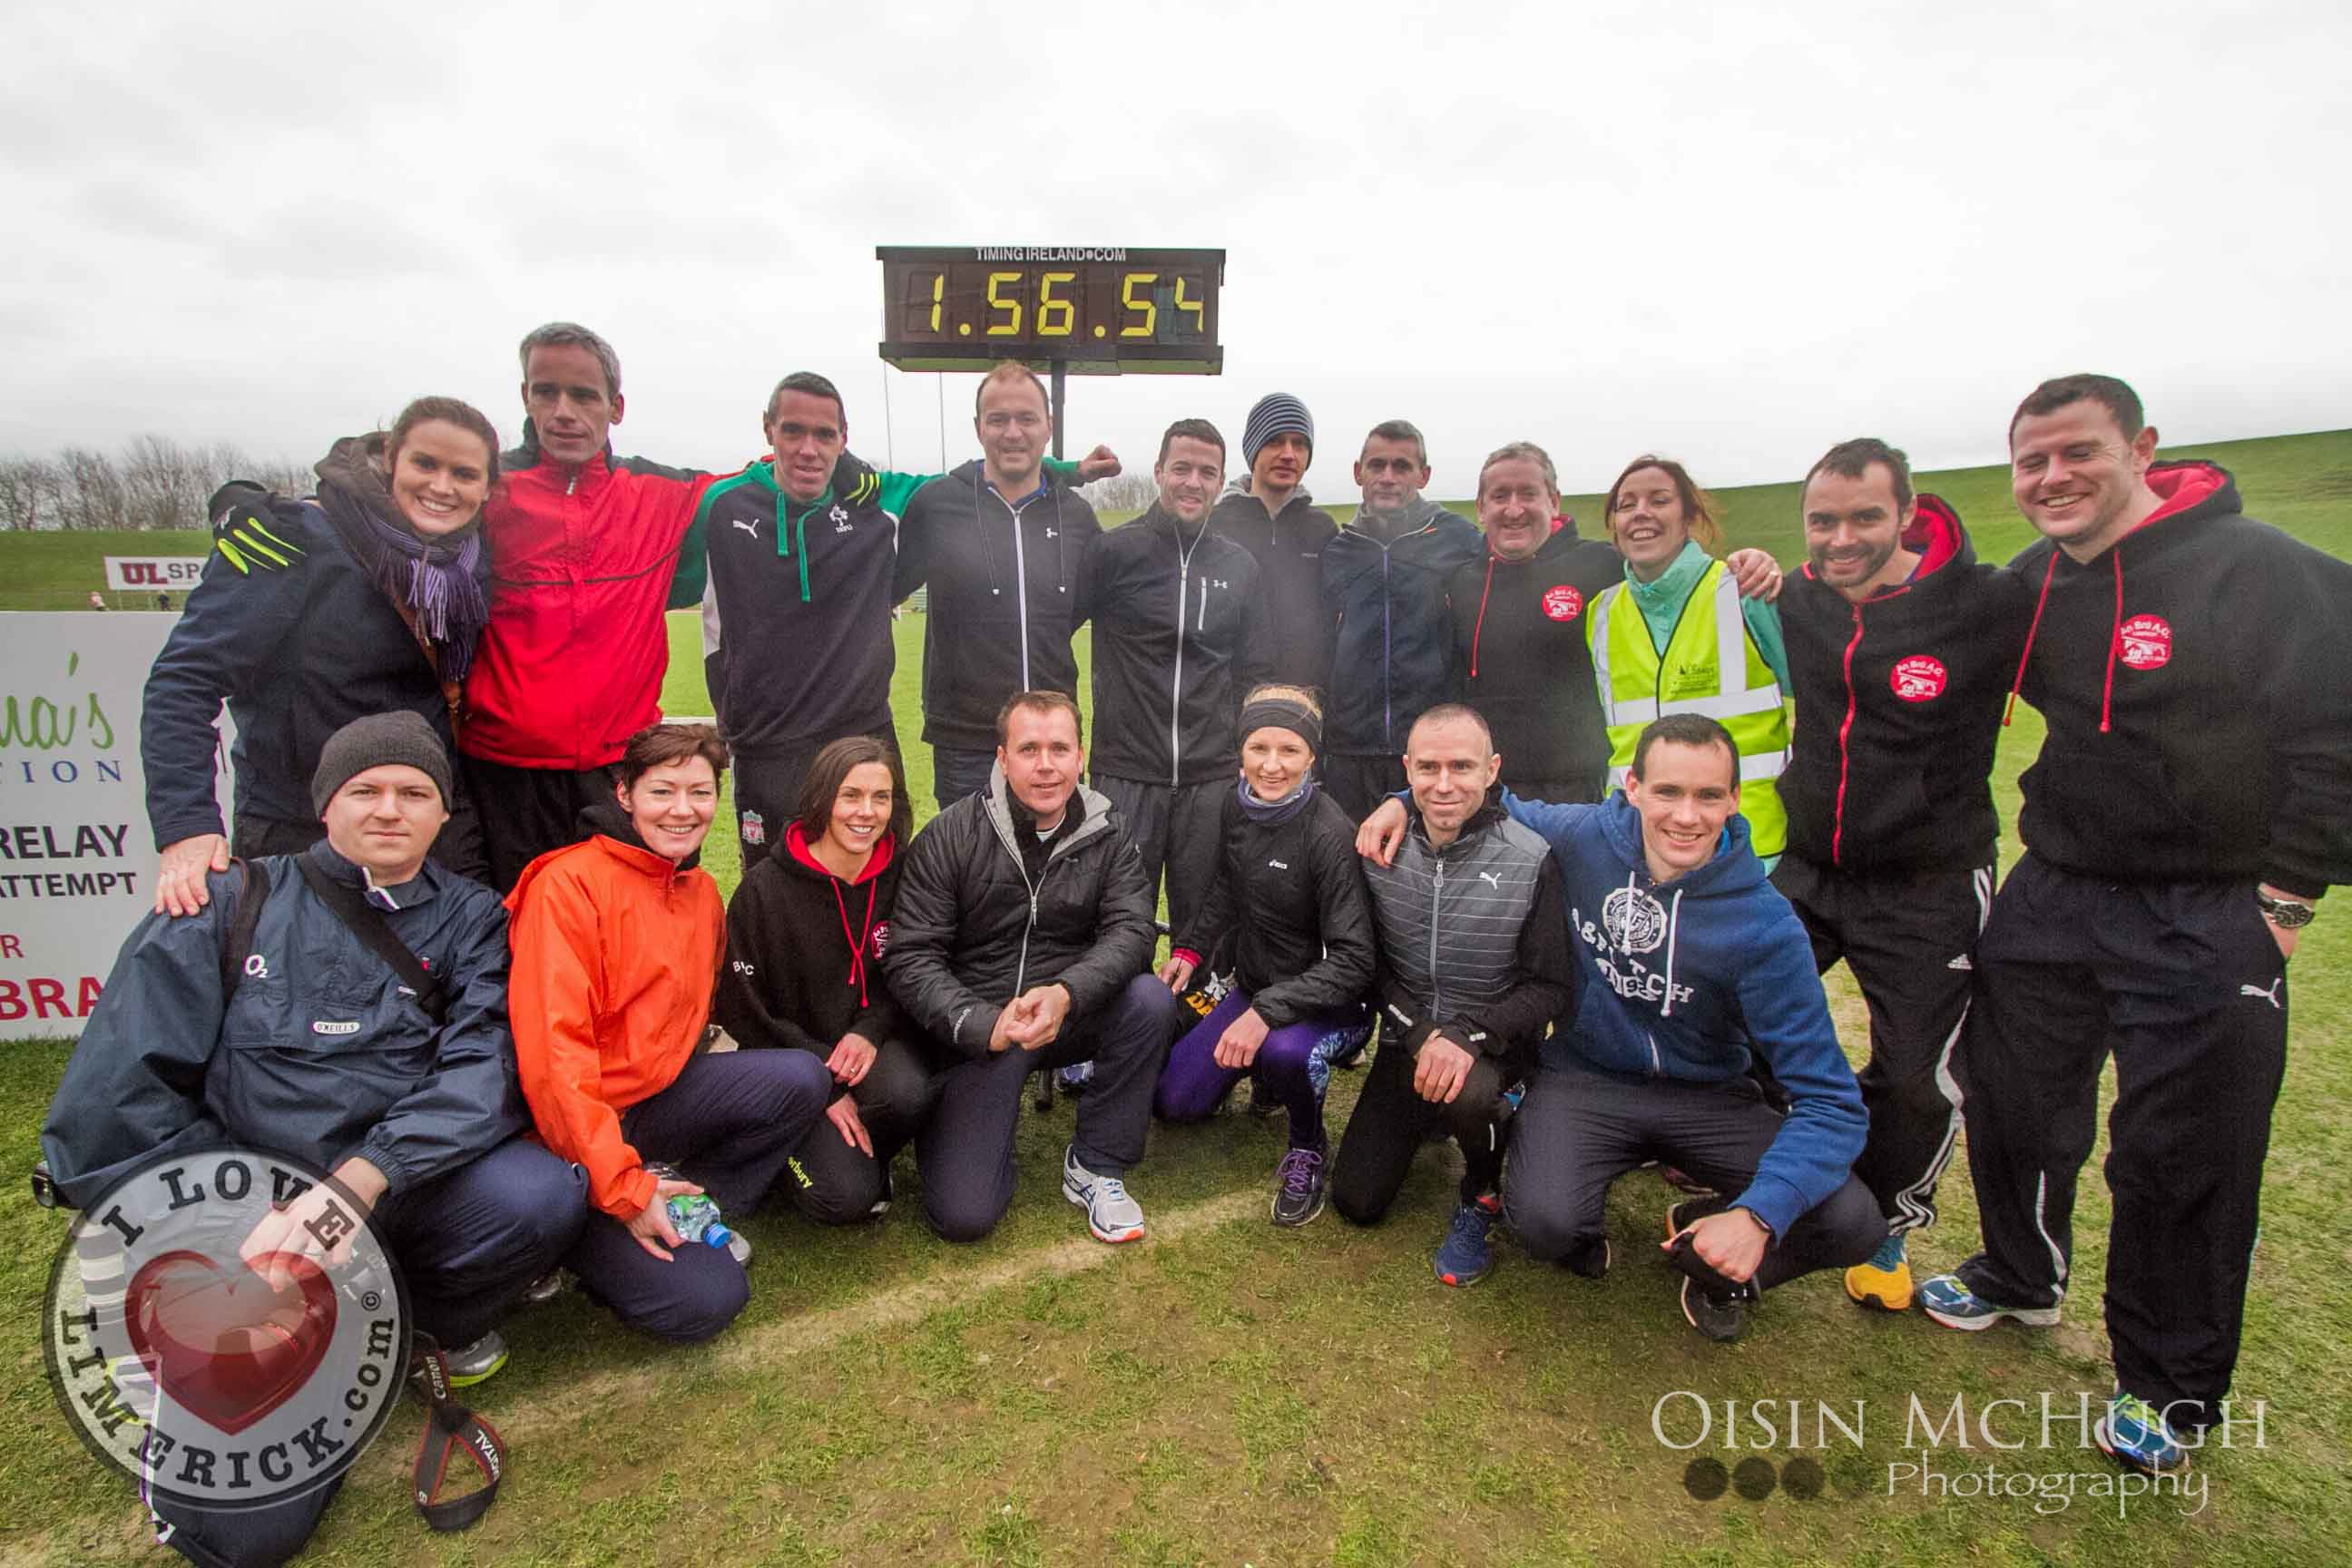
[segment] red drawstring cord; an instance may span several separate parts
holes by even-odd
[[[2009,699],[2004,708],[2002,727],[2009,727],[2035,638],[2050,591],[2058,552],[2053,548],[2037,601]]]
[[[1474,635],[1470,658],[1469,678],[1475,680],[1477,674],[1477,658],[1484,617],[1491,590],[1494,557],[1490,552],[1487,561],[1486,576],[1479,610],[1474,627]]]
[[[2123,581],[2120,543],[2112,549],[2116,589],[2114,616],[2105,666],[2100,733],[2109,733],[2115,668],[2120,637],[2121,615],[2123,601]]]
[[[870,1005],[866,984],[864,954],[866,937],[852,932],[846,913],[845,901],[842,899],[839,879],[828,878],[836,897],[836,903],[845,940],[849,944],[852,957],[846,983],[857,985],[860,991],[860,1004],[862,1007]],[[873,921],[873,909],[878,879],[868,882],[868,897],[865,919],[866,933],[870,936]]]

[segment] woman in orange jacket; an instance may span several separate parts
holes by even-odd
[[[727,750],[711,727],[656,723],[632,737],[620,762],[615,799],[583,814],[594,837],[531,861],[506,902],[512,915],[510,1006],[520,1079],[542,1140],[587,1172],[593,1214],[566,1263],[587,1292],[631,1327],[681,1342],[708,1339],[730,1323],[748,1300],[749,1244],[739,1234],[726,1247],[682,1242],[667,1208],[671,1197],[707,1192],[730,1219],[750,1215],[824,1110],[832,1084],[823,1063],[799,1051],[699,1053],[724,948],[724,905],[714,880],[695,863],[714,814]],[[647,1168],[670,1165],[682,1178]]]

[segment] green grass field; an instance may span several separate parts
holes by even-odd
[[[1709,1347],[1683,1324],[1654,1243],[1667,1189],[1636,1173],[1612,1197],[1617,1267],[1598,1285],[1531,1263],[1504,1240],[1494,1277],[1466,1292],[1436,1286],[1426,1263],[1451,1205],[1455,1154],[1426,1149],[1389,1221],[1360,1231],[1328,1215],[1303,1232],[1275,1233],[1264,1209],[1281,1131],[1245,1115],[1154,1131],[1134,1184],[1153,1225],[1148,1242],[1118,1250],[1092,1244],[1051,1179],[1071,1110],[1023,1117],[1021,1194],[1001,1231],[978,1247],[949,1248],[914,1219],[912,1162],[898,1168],[900,1211],[880,1226],[831,1233],[767,1212],[746,1226],[761,1247],[751,1309],[719,1342],[683,1352],[629,1339],[572,1291],[507,1326],[516,1358],[477,1401],[511,1441],[514,1469],[498,1508],[466,1535],[430,1537],[409,1511],[404,1483],[421,1415],[412,1401],[358,1468],[306,1561],[362,1564],[997,1563],[1002,1564],[2338,1564],[2352,1560],[2352,1420],[2340,1370],[2352,1312],[2352,1216],[2335,1188],[2352,1100],[2352,931],[2338,910],[2310,929],[2295,961],[2289,1069],[2275,1120],[2237,1394],[2265,1402],[2264,1446],[2200,1455],[2189,1495],[2118,1503],[2088,1491],[2110,1468],[2095,1449],[1906,1448],[1906,1407],[2105,1393],[2108,1376],[2098,1307],[2108,1205],[2094,1168],[2077,1214],[2077,1290],[2060,1330],[1964,1335],[1853,1309],[1827,1275],[1775,1292],[1738,1345]],[[0,1182],[0,1217],[20,1239],[0,1266],[0,1289],[20,1325],[0,1363],[0,1563],[154,1561],[129,1495],[81,1451],[53,1408],[34,1328],[62,1217],[33,1207],[16,1181]],[[2352,556],[2352,431],[2211,448],[2236,471],[2252,511]],[[1678,1389],[1706,1399],[1865,1405],[1863,1445],[1792,1447],[1667,1449],[1651,1430],[1655,1402]],[[66,1049],[32,1042],[0,1050],[0,1171],[23,1170]],[[1695,1456],[1780,1466],[1802,1454],[1826,1475],[1817,1496],[1694,1498],[1683,1479]],[[1998,469],[1922,477],[1955,504],[1995,559],[2025,540]],[[1797,557],[1793,485],[1725,493],[1732,537]],[[1944,1222],[1914,1245],[1922,1273],[1966,1256],[1977,1233],[1964,1154],[1943,1184]],[[673,620],[672,711],[707,711],[691,617]],[[2042,727],[2024,709],[2001,749],[1996,788],[2006,820]],[[913,741],[922,619],[899,623],[898,722]],[[1990,1463],[2011,1484],[2075,1485],[2072,1500],[1965,1495]],[[1841,969],[1829,987],[1850,1050],[1864,1042],[1860,1005]],[[1354,1100],[1358,1079],[1339,1074],[1330,1099],[1335,1128]],[[1943,1478],[1937,1496],[1887,1467],[1921,1463]],[[722,820],[711,861],[731,887],[732,838]],[[1679,1441],[1695,1417],[1683,1399],[1666,1428]],[[915,795],[928,811],[930,784],[917,747]]]

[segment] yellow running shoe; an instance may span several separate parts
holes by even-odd
[[[1907,1311],[1913,1303],[1914,1282],[1907,1260],[1905,1235],[1898,1233],[1888,1236],[1867,1263],[1850,1268],[1844,1273],[1844,1289],[1851,1299],[1859,1304],[1892,1312]]]

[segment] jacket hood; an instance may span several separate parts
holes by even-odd
[[[1229,479],[1218,499],[1222,500],[1236,497],[1252,497],[1250,473],[1244,472]],[[1313,502],[1311,493],[1302,485],[1295,489],[1281,510],[1287,511],[1294,505],[1312,506]]]
[[[1484,560],[1499,568],[1531,566],[1555,559],[1581,542],[1573,517],[1563,514],[1553,518],[1549,531],[1531,555],[1517,560],[1505,559],[1495,552],[1490,542],[1486,542]],[[1481,530],[1482,542],[1486,540],[1485,531]]]
[[[1108,829],[1112,806],[1110,800],[1081,782],[1073,792],[1069,808],[1082,813],[1074,827],[1067,823],[1055,836],[1050,853],[1056,858],[1071,847]],[[1006,849],[1021,861],[1017,831],[1034,821],[1024,809],[1017,813],[1001,763],[992,765],[988,786],[982,800],[986,816]]]
[[[1341,531],[1391,542],[1423,529],[1446,511],[1444,507],[1423,496],[1417,495],[1406,506],[1393,513],[1376,512],[1369,507],[1360,507]],[[1392,529],[1384,535],[1362,525],[1368,517],[1393,523]]]
[[[645,868],[651,872],[663,871],[671,865],[667,857],[658,856],[646,845],[628,815],[614,798],[608,797],[583,808],[575,820],[584,834],[613,840],[651,861]],[[676,869],[682,872],[699,866],[699,848],[677,865]]]
[[[345,492],[372,515],[388,526],[415,536],[417,531],[394,500],[386,478],[386,433],[382,431],[339,438],[312,468],[323,489],[331,487]],[[483,510],[479,510],[461,527],[425,542],[448,551],[482,527]]]
[[[1893,597],[1930,581],[1947,567],[1956,565],[1961,569],[1952,576],[1962,576],[1978,560],[1971,541],[1956,510],[1939,496],[1922,491],[1916,495],[1915,520],[1901,536],[1900,546],[1920,556],[1920,562],[1910,582],[1890,584],[1874,592],[1865,603]],[[1820,582],[1810,559],[1799,570],[1806,579]]]
[[[2006,727],[2011,720],[2053,584],[2063,563],[2074,573],[2110,569],[2114,579],[2114,622],[2107,639],[2099,733],[2112,731],[2115,664],[2124,642],[2125,556],[2127,547],[2137,561],[2161,553],[2211,519],[2237,514],[2242,507],[2231,473],[2218,464],[2194,459],[2151,464],[2145,480],[2160,500],[2158,509],[2090,563],[2077,563],[2053,542],[2044,538],[2023,552],[2013,564],[2029,568],[2038,551],[2045,561],[2034,610],[2001,723]]]
[[[1736,813],[1727,820],[1712,858],[1706,864],[1663,886],[1683,896],[1700,897],[1747,893],[1768,879],[1760,860],[1750,852],[1749,829],[1746,817]],[[1641,813],[1621,790],[1613,794],[1601,808],[1606,835],[1622,868],[1646,881],[1651,880],[1643,847]]]
[[[803,824],[796,819],[787,826],[784,835],[770,851],[770,857],[782,864],[788,873],[826,882],[841,880],[814,857]],[[892,863],[897,852],[895,835],[886,829],[877,840],[865,867],[855,876],[845,879],[848,886],[857,887],[878,879]]]

